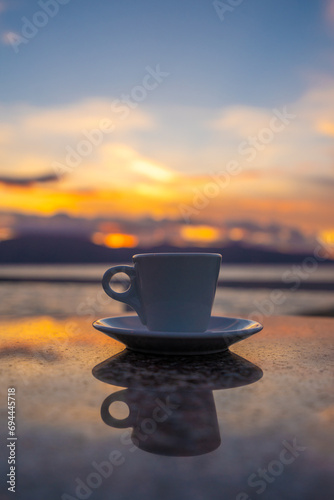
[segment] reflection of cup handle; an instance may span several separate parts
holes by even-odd
[[[130,407],[127,402],[127,397],[126,397],[128,390],[126,389],[112,394],[107,397],[102,404],[101,409],[101,416],[104,422],[108,425],[117,428],[122,428],[133,427],[136,416],[137,410],[135,406]],[[109,411],[109,408],[112,403],[118,401],[126,403],[128,405],[130,414],[129,416],[123,419],[118,419],[112,416]]]
[[[104,275],[102,281],[102,285],[105,292],[112,298],[116,300],[127,304],[131,306],[137,313],[142,323],[146,325],[146,320],[144,314],[137,290],[137,281],[136,272],[134,267],[122,265],[118,265],[120,266],[115,266],[107,270]],[[121,272],[127,274],[130,279],[130,285],[129,289],[124,292],[119,293],[113,290],[110,286],[110,281],[112,277],[116,274]]]

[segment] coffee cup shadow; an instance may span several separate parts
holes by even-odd
[[[189,357],[175,357],[171,359],[164,356],[146,356],[126,350],[97,365],[93,370],[93,376],[106,383],[127,388],[110,394],[103,402],[101,408],[101,419],[111,427],[121,429],[132,428],[131,440],[135,446],[144,451],[160,455],[177,456],[195,456],[211,452],[218,448],[221,442],[213,391],[223,389],[239,387],[254,383],[262,377],[263,373],[261,369],[247,360],[228,351],[204,357],[199,356]],[[113,416],[113,403],[121,401],[128,406],[129,414],[126,418],[120,419]]]

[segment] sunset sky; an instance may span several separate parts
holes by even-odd
[[[334,231],[334,0],[254,0],[215,2],[204,0],[137,1],[133,0],[0,0],[0,212],[17,212],[47,216],[61,211],[74,216],[141,217],[168,218],[213,222],[236,219],[294,225],[305,231]]]

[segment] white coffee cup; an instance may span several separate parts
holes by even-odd
[[[106,271],[103,277],[102,284],[105,291],[112,298],[130,305],[137,313],[141,321],[150,331],[159,331],[202,332],[206,330],[209,322],[221,263],[221,255],[212,253],[146,253],[133,256],[134,266],[115,266]],[[110,279],[116,274],[121,272],[126,273],[130,279],[130,288],[122,293],[115,292],[110,286]]]

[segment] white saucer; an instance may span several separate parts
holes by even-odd
[[[137,315],[130,315],[126,316],[101,319],[94,322],[93,326],[98,330],[126,345],[130,350],[146,353],[157,354],[176,355],[180,354],[185,355],[212,354],[226,350],[229,346],[250,336],[262,330],[263,326],[259,323],[251,320],[225,317],[211,317],[208,328],[205,332],[163,332],[149,331],[146,326],[142,325]]]

